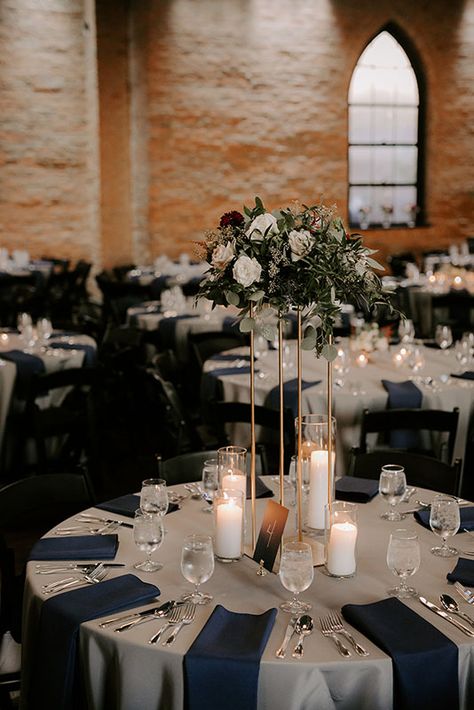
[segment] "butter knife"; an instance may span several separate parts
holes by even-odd
[[[468,636],[474,638],[474,631],[470,629],[460,622],[441,609],[439,607],[422,596],[420,596],[419,599],[421,603],[432,611],[451,623]]]
[[[292,637],[295,631],[295,625],[298,617],[292,617],[289,622],[286,629],[284,638],[281,646],[276,652],[275,656],[282,659],[285,658],[287,648]]]

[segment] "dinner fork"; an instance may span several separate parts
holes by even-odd
[[[192,603],[189,603],[184,606],[180,620],[168,638],[164,641],[162,645],[165,646],[171,645],[184,625],[190,624],[195,618],[195,613],[196,605]]]
[[[104,567],[100,566],[89,574],[84,574],[82,578],[76,579],[64,584],[51,587],[43,588],[43,594],[49,594],[59,592],[69,588],[75,585],[94,584],[101,582],[107,576],[108,572]]]
[[[465,587],[460,583],[456,581],[453,585],[463,599],[470,604],[474,604],[474,592],[473,592]]]
[[[342,656],[346,658],[352,655],[347,648],[339,639],[336,634],[331,628],[330,623],[327,617],[321,617],[319,620],[322,635],[331,638],[334,642],[339,652]]]
[[[340,616],[337,612],[334,612],[329,614],[327,618],[331,629],[337,634],[345,636],[351,644],[358,655],[363,656],[368,656],[369,654],[355,639],[352,635],[343,625],[342,620]]]
[[[170,612],[167,623],[162,626],[157,633],[150,638],[148,642],[149,644],[153,644],[157,643],[160,639],[165,630],[176,624],[180,623],[181,616],[184,612],[184,607],[176,607]]]

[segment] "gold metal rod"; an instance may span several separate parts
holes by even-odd
[[[255,397],[254,374],[254,354],[255,350],[254,343],[254,332],[252,328],[250,332],[250,382],[251,428],[250,448],[251,460],[250,464],[251,490],[251,504],[252,526],[252,552],[255,548],[256,542],[256,452],[255,429]],[[252,319],[253,315],[253,305],[250,304],[249,315]]]
[[[328,505],[329,511],[331,514],[333,499],[333,477],[332,473],[333,467],[333,459],[332,422],[332,407],[333,385],[333,376],[332,361],[327,361],[327,407],[328,429],[328,475],[327,479],[328,483]],[[330,334],[328,340],[329,345],[333,345],[333,336]]]
[[[280,496],[280,504],[284,506],[284,470],[285,466],[284,431],[284,388],[283,365],[283,322],[280,313],[278,324],[278,350],[279,380],[279,432],[280,436],[279,447],[279,474]]]
[[[301,543],[303,539],[302,528],[303,530],[302,511],[302,319],[301,308],[298,306],[297,315],[297,419],[298,423],[297,434],[297,513],[298,539]]]

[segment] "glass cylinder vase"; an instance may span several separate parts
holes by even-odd
[[[302,416],[301,466],[304,473],[302,478],[308,480],[308,489],[305,527],[318,531],[323,531],[326,527],[326,520],[325,511],[327,504],[331,505],[335,495],[335,462],[336,440],[336,420],[332,416],[330,432],[328,434],[328,415],[312,414]],[[329,448],[331,448],[331,465],[329,461]],[[296,425],[298,429],[298,419]]]
[[[357,505],[353,503],[340,501],[334,501],[331,507],[326,506],[326,555],[325,570],[331,576],[341,578],[348,578],[354,576],[356,569],[356,544],[358,531],[357,520]]]
[[[247,490],[246,460],[247,448],[236,446],[226,446],[218,449],[217,454],[219,481],[219,485],[220,489],[236,490],[241,491],[245,501]]]
[[[215,543],[214,548],[216,557],[219,561],[226,562],[231,562],[240,559],[243,553],[244,529],[244,513],[245,499],[241,491],[237,490],[221,490],[216,491],[214,499]]]

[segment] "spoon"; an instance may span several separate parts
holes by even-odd
[[[474,626],[474,620],[466,614],[460,610],[457,603],[450,595],[446,594],[441,594],[439,598],[442,605],[446,610],[452,613],[456,614],[466,621],[472,626]]]
[[[297,621],[295,625],[295,630],[299,635],[299,639],[297,644],[292,654],[293,658],[299,658],[303,657],[304,653],[303,646],[304,637],[312,633],[314,624],[311,616],[307,615],[302,615]]]

